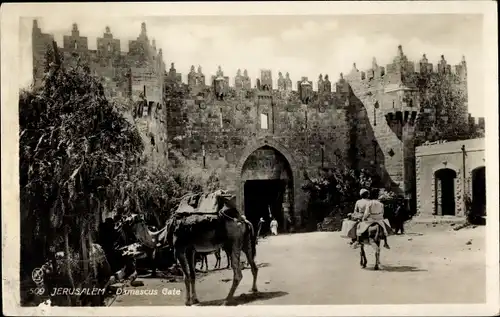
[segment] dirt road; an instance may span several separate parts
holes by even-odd
[[[251,273],[249,269],[243,270],[243,279],[235,294],[238,304],[265,305],[296,304],[414,304],[479,303],[485,301],[485,227],[453,231],[447,224],[445,228],[436,228],[431,225],[420,225],[409,229],[406,235],[390,237],[391,250],[382,249],[380,271],[373,271],[374,257],[372,249],[368,247],[368,269],[361,269],[359,265],[359,251],[349,247],[346,239],[341,238],[339,233],[319,232],[270,237],[259,242],[256,260],[260,267],[258,280],[259,294],[250,295]],[[152,290],[150,295],[137,295],[131,294],[118,296],[112,306],[175,305],[184,305],[184,282],[169,283],[161,279],[141,279],[146,284],[141,287],[130,287],[126,290]],[[217,270],[197,279],[197,293],[202,305],[219,305],[231,286],[232,270]],[[215,256],[209,255],[209,267],[213,268]],[[223,254],[222,265],[227,263]]]

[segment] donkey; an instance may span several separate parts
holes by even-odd
[[[186,289],[186,299],[185,304],[188,306],[199,303],[195,288],[195,252],[212,252],[222,248],[230,255],[233,272],[233,280],[232,285],[223,305],[231,304],[235,292],[242,278],[242,269],[240,259],[241,251],[245,253],[250,266],[253,277],[251,292],[259,292],[256,285],[258,270],[254,260],[256,253],[256,237],[253,226],[245,217],[240,214],[236,208],[228,205],[228,196],[221,189],[213,193],[204,195],[196,210],[182,213],[179,208],[167,222],[167,233],[164,238],[169,245],[173,247],[175,256],[178,261],[183,272]],[[201,212],[204,208],[213,212]]]
[[[374,270],[379,270],[380,260],[380,249],[381,251],[380,244],[382,240],[384,240],[385,236],[384,229],[381,225],[377,223],[372,223],[368,228],[360,237],[358,241],[360,245],[360,266],[365,269],[367,265],[367,260],[364,245],[368,244],[373,246],[375,251],[375,261]]]
[[[213,253],[215,255],[216,261],[214,268],[216,269],[220,268],[221,262],[221,249],[218,249],[217,251],[205,253],[203,252],[196,252],[196,262],[200,261],[201,265],[200,270],[204,270],[203,269],[204,266],[208,271],[208,255]],[[231,255],[226,252],[227,264],[226,269],[230,269],[230,256]]]
[[[124,229],[127,231],[132,233],[138,243],[141,247],[140,250],[135,250],[131,253],[134,258],[145,258],[149,259],[151,266],[151,277],[156,277],[157,270],[156,259],[156,254],[159,248],[164,247],[158,243],[158,237],[165,231],[166,227],[163,228],[157,231],[151,231],[146,224],[142,214],[131,214],[126,217],[122,218],[121,222],[118,223],[115,229],[123,231]],[[132,246],[126,246],[119,249],[124,252],[131,251]]]

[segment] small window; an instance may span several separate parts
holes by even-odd
[[[108,42],[107,47],[108,52],[111,52],[111,44],[109,43]]]
[[[78,49],[78,44],[76,40],[74,43],[74,49]]]
[[[266,114],[261,113],[261,117],[260,115],[261,121],[261,129],[268,129],[268,115]]]

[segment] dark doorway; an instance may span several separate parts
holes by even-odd
[[[486,216],[486,191],[485,170],[485,166],[474,169],[472,172],[472,208],[475,215],[482,216]]]
[[[455,216],[455,180],[457,176],[455,171],[451,169],[440,169],[435,174],[435,179],[436,183],[435,185],[436,195],[435,193],[436,201],[436,215],[448,215]]]
[[[244,208],[247,219],[253,224],[256,229],[260,218],[262,217],[265,222],[262,226],[261,230],[261,234],[267,234],[271,231],[269,227],[271,219],[269,213],[269,209],[272,216],[277,220],[279,232],[283,232],[284,224],[284,219],[282,206],[286,183],[285,180],[249,180],[244,183]]]

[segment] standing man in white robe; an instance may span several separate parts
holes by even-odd
[[[274,218],[272,218],[272,220],[270,224],[270,228],[271,232],[273,235],[277,235],[278,223],[276,219]]]

